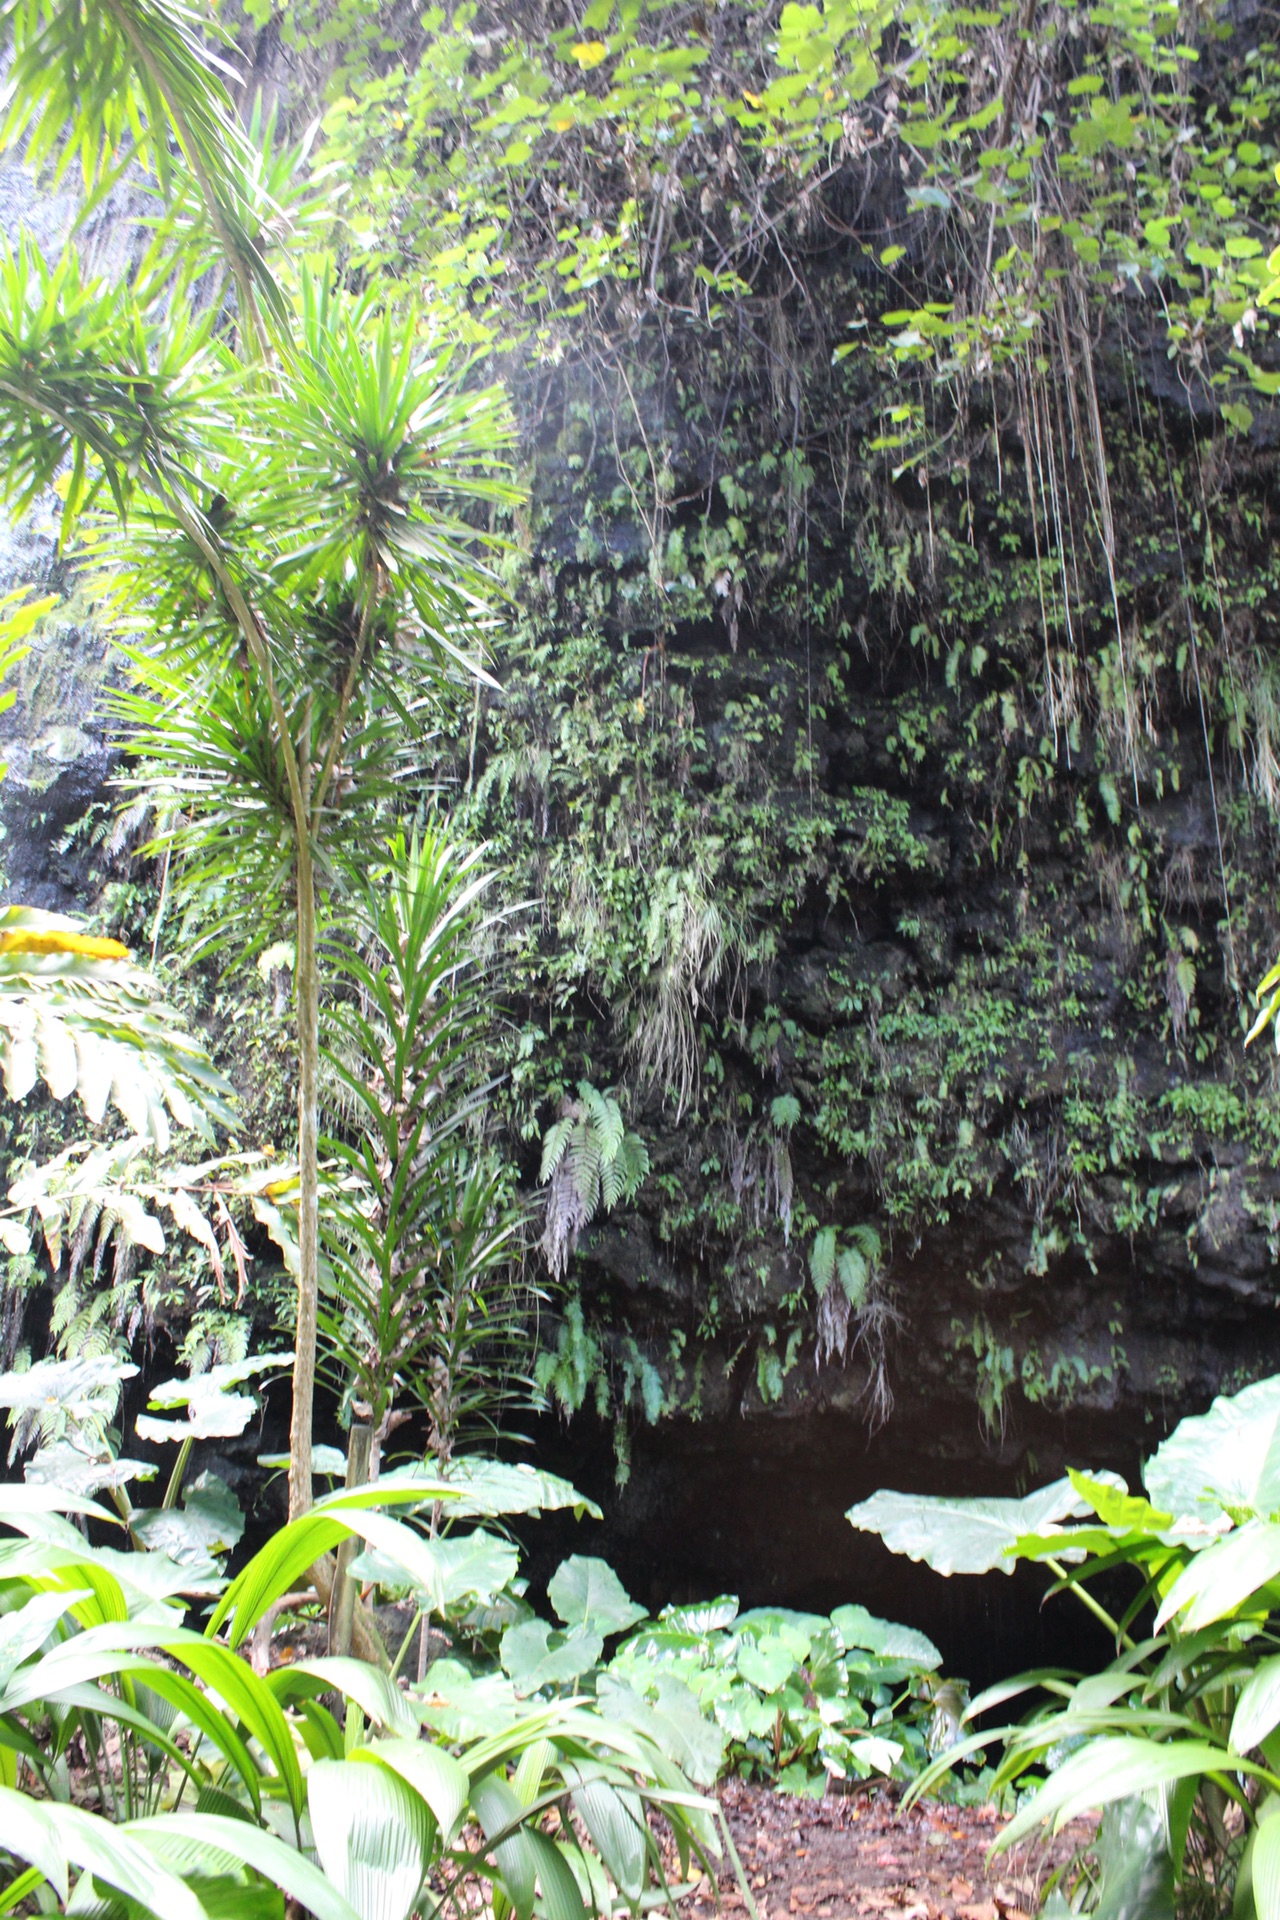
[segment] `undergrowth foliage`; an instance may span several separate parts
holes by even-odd
[[[1045,1912],[1113,1912],[1141,1894],[1143,1909],[1271,1919],[1280,1909],[1280,1832],[1272,1820],[1279,1786],[1280,1667],[1275,1620],[1279,1543],[1280,1380],[1273,1377],[1215,1401],[1207,1413],[1182,1420],[1143,1469],[1146,1497],[1131,1493],[1118,1475],[1077,1472],[1017,1500],[915,1496],[882,1491],[849,1511],[851,1524],[946,1575],[1011,1570],[1018,1559],[1041,1563],[1055,1576],[1052,1593],[1079,1599],[1114,1640],[1117,1657],[1104,1671],[1082,1675],[1052,1668],[997,1683],[965,1707],[955,1742],[913,1782],[912,1795],[927,1792],[957,1764],[999,1747],[991,1791],[1022,1790],[1019,1805],[995,1844],[1008,1849],[1047,1821],[1057,1831],[1089,1809],[1103,1808],[1101,1827],[1054,1878]],[[1006,1717],[1013,1701],[1030,1701],[1019,1722]],[[975,1723],[995,1713],[1003,1724],[975,1731]]]
[[[664,1753],[662,1721],[629,1689],[630,1710],[612,1717],[555,1697],[482,1697],[456,1725],[447,1699],[433,1688],[403,1690],[377,1668],[347,1659],[304,1660],[264,1676],[236,1653],[325,1545],[356,1536],[402,1579],[423,1582],[439,1611],[451,1578],[459,1597],[490,1576],[457,1571],[488,1537],[481,1530],[436,1548],[393,1513],[448,1505],[455,1519],[575,1502],[572,1489],[517,1469],[481,1470],[458,1482],[410,1474],[363,1495],[332,1495],[270,1541],[220,1594],[204,1633],[183,1625],[184,1597],[202,1586],[161,1550],[131,1553],[90,1545],[66,1512],[101,1529],[112,1516],[76,1494],[31,1486],[6,1490],[0,1559],[6,1599],[0,1845],[13,1862],[2,1895],[10,1908],[36,1896],[42,1910],[127,1912],[196,1920],[223,1913],[282,1920],[287,1897],[321,1920],[407,1920],[474,1891],[523,1920],[536,1913],[580,1919],[642,1904],[671,1908],[675,1899],[652,1820],[664,1823],[680,1875],[713,1868],[725,1846],[719,1813]]]

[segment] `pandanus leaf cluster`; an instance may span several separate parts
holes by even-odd
[[[335,1280],[321,1313],[328,1349],[346,1370],[359,1414],[384,1439],[398,1394],[408,1393],[429,1415],[428,1451],[446,1463],[461,1430],[501,1400],[515,1350],[513,1317],[519,1302],[505,1278],[515,1252],[519,1214],[509,1202],[505,1175],[487,1153],[478,1131],[485,1090],[474,1086],[474,1060],[493,1012],[490,985],[477,958],[483,900],[490,881],[477,851],[465,852],[429,824],[408,839],[397,836],[364,895],[360,938],[334,942],[332,972],[343,988],[328,1020],[327,1053],[354,1122],[354,1138],[329,1142],[333,1159],[351,1175],[327,1209],[326,1234]]]

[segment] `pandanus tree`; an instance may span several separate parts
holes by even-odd
[[[511,497],[495,463],[508,433],[503,398],[415,314],[394,315],[345,294],[324,266],[304,270],[295,289],[265,261],[273,209],[250,150],[194,14],[156,0],[100,0],[91,6],[42,2],[0,9],[11,52],[9,138],[26,137],[33,157],[78,168],[91,194],[109,185],[125,157],[168,198],[169,221],[130,281],[87,279],[72,246],[51,262],[28,236],[0,254],[0,482],[9,504],[26,505],[57,479],[64,492],[63,539],[90,507],[101,580],[118,618],[133,619],[138,742],[169,770],[190,877],[206,879],[250,938],[283,906],[294,916],[299,1092],[299,1270],[290,1503],[293,1514],[309,1506],[318,1277],[319,916],[359,835],[412,754],[415,712],[439,672],[476,671],[486,580],[463,502]],[[225,269],[225,284],[208,299],[210,261]]]
[[[299,1087],[298,1306],[290,1478],[290,1511],[304,1512],[311,1499],[311,1434],[320,1261],[319,1215],[320,929],[325,907],[348,891],[419,752],[423,710],[450,674],[478,671],[485,583],[475,529],[456,511],[461,500],[507,500],[511,490],[494,468],[507,432],[501,390],[473,385],[465,357],[425,339],[418,323],[343,297],[323,273],[308,269],[301,281],[294,338],[266,376],[237,369],[209,342],[212,377],[199,419],[200,523],[192,529],[192,488],[103,527],[100,555],[119,607],[133,609],[145,635],[129,649],[134,682],[121,701],[153,795],[167,802],[170,841],[219,936],[249,951],[274,937],[284,912],[293,916]]]

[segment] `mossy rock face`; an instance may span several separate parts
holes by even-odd
[[[536,902],[506,923],[492,1059],[499,1124],[533,1194],[544,1133],[581,1079],[616,1093],[652,1164],[635,1200],[582,1232],[569,1277],[584,1311],[579,1371],[558,1383],[580,1409],[567,1463],[598,1491],[618,1460],[632,1475],[615,1524],[620,1555],[659,1518],[689,1581],[830,1604],[862,1588],[842,1510],[881,1483],[997,1493],[1050,1477],[1065,1463],[1134,1465],[1183,1411],[1280,1364],[1280,1119],[1271,1054],[1241,1050],[1248,985],[1274,957],[1280,694],[1268,617],[1280,601],[1280,529],[1265,414],[1244,442],[1211,433],[1158,355],[1132,366],[1105,333],[1095,351],[1117,538],[1107,566],[1093,544],[1088,476],[1067,435],[1053,450],[1063,509],[1052,526],[1008,393],[976,392],[969,417],[945,422],[945,453],[898,472],[872,442],[899,390],[832,356],[867,297],[871,256],[891,240],[897,198],[848,170],[830,185],[831,222],[804,275],[761,272],[773,333],[599,303],[591,324],[616,326],[609,352],[522,360],[513,381],[531,494],[496,663],[503,688],[444,716],[425,784],[454,794],[461,833],[489,842],[509,905]],[[0,733],[12,769],[0,797],[9,896],[52,907],[89,903],[89,864],[67,832],[108,793],[107,654],[75,599],[38,634]],[[252,984],[208,987],[248,1105],[245,1138],[287,1137],[293,1062],[251,1007]],[[877,1233],[875,1276],[829,1339],[811,1265],[816,1239]],[[0,540],[0,586],[56,576],[51,517]],[[1194,655],[1186,643],[1188,595],[1200,622]],[[841,197],[860,210],[842,239]]]
[[[14,705],[0,719],[0,751],[9,767],[0,789],[0,860],[6,899],[60,911],[83,909],[92,886],[90,850],[84,835],[73,832],[93,806],[109,802],[108,784],[117,756],[110,743],[104,707],[110,668],[106,640],[73,602],[46,620],[32,636],[30,653],[14,669],[9,683],[16,695]]]

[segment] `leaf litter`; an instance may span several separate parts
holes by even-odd
[[[731,1780],[722,1785],[719,1795],[760,1920],[940,1920],[1027,1920],[1039,1910],[1050,1875],[1093,1837],[1094,1821],[1076,1821],[1054,1838],[1027,1844],[989,1861],[988,1854],[1005,1821],[994,1807],[960,1807],[925,1801],[903,1810],[896,1792],[881,1786],[815,1800],[782,1795],[767,1787]],[[715,1920],[717,1891],[706,1879],[682,1905],[683,1920]],[[719,1875],[719,1906],[725,1914],[746,1913],[746,1902],[730,1863]]]

